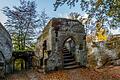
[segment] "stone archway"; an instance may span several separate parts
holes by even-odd
[[[47,46],[48,46],[46,51],[50,51],[50,54],[48,56],[46,68],[48,71],[51,70],[53,70],[57,68],[59,69],[63,68],[65,59],[64,60],[64,55],[66,55],[72,58],[69,58],[72,59],[78,63],[80,64],[78,65],[86,65],[85,61],[87,60],[85,56],[86,56],[86,52],[85,41],[84,37],[85,35],[85,31],[84,27],[79,21],[75,20],[68,19],[62,18],[54,18],[50,20],[50,21],[43,31],[42,35],[39,36],[37,45],[41,46],[38,48],[40,49],[37,53],[37,54],[39,53],[40,57],[39,55],[40,59],[43,55],[41,55],[43,51],[41,47],[43,46],[41,44],[45,41],[43,40],[47,40]],[[75,55],[75,57],[69,54],[70,53],[72,53],[71,52]],[[66,46],[67,46],[67,49],[63,48]],[[74,44],[74,46],[69,46],[73,44]],[[64,53],[69,53],[66,54]],[[75,58],[73,59],[73,58],[73,57]]]
[[[32,61],[34,54],[34,52],[33,51],[29,51],[19,52],[14,51],[13,54],[13,61],[12,59],[13,63],[13,72],[16,71],[20,71],[25,69],[29,69],[33,66]],[[17,68],[16,64],[18,64],[20,68],[16,70],[16,66]],[[16,63],[17,62],[19,63]]]
[[[20,71],[25,69],[25,60],[21,58],[15,60],[15,64],[13,65],[15,65],[15,69],[16,71]]]
[[[75,57],[76,49],[76,45],[75,41],[73,37],[69,37],[67,38],[63,41],[62,52],[62,57],[63,55],[62,59],[63,58],[62,62],[63,60],[63,68],[65,69],[69,69],[79,67],[79,66],[76,61]]]
[[[64,40],[62,48],[67,47],[65,48],[69,50],[67,51],[70,51],[73,55],[75,51],[76,42],[75,44],[75,41],[73,37],[69,37]]]

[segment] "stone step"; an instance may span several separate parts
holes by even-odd
[[[63,48],[63,50],[67,50],[69,49]]]
[[[73,69],[79,67],[76,62],[73,55],[70,53],[69,52],[66,48],[63,48],[63,52],[64,62],[64,66],[63,64],[65,70],[66,69]]]
[[[64,59],[64,63],[75,61],[74,58],[70,58],[72,59]]]
[[[76,65],[76,61],[74,61],[70,62],[64,63],[64,67],[67,66]]]
[[[65,66],[64,69],[74,69],[79,67],[79,65],[73,65],[69,66]]]
[[[69,51],[63,51],[63,53],[69,53]]]
[[[67,56],[74,56],[70,53],[64,53],[63,55],[64,57]]]
[[[69,50],[65,49],[63,49],[63,53],[64,51],[68,51],[69,53]]]
[[[64,59],[72,59],[73,58],[74,60],[74,56],[70,55],[66,55],[65,57],[64,55]]]
[[[64,53],[63,56],[67,56],[68,54],[68,56],[71,55],[72,57],[72,54],[70,53]]]
[[[63,51],[70,51],[68,49],[64,48]]]

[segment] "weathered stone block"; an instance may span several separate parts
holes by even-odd
[[[1,60],[4,64],[3,67],[10,65],[8,64],[12,56],[12,41],[10,35],[1,23],[0,24],[0,62]],[[10,67],[6,67],[5,71],[4,72],[6,71],[6,73],[10,71],[9,70],[8,68]],[[1,66],[2,66],[2,65],[1,64]]]
[[[71,50],[67,50],[73,53],[71,54],[73,54],[76,61],[77,62],[81,65],[84,65],[85,67],[87,60],[86,48],[85,50],[86,46],[85,42],[86,44],[86,42],[84,38],[86,36],[85,33],[84,27],[80,22],[76,20],[72,20],[63,18],[54,18],[50,20],[48,24],[44,29],[42,35],[39,36],[36,46],[36,56],[41,59],[43,58],[44,60],[45,54],[43,54],[47,51],[50,51],[50,53],[48,53],[47,65],[46,65],[48,70],[55,70],[53,69],[63,67],[64,63],[64,56],[63,49],[66,45],[66,41],[68,43],[70,48],[67,48]],[[43,64],[44,66],[44,63]]]

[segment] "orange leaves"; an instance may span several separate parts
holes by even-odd
[[[25,71],[21,73],[15,73],[17,74],[8,75],[10,76],[6,78],[9,80],[113,80],[113,78],[118,79],[118,77],[120,73],[120,67],[118,66],[116,67],[110,68],[108,67],[100,69],[95,70],[90,68],[89,69],[87,68],[80,68],[68,70],[65,70],[53,71],[46,74],[36,72],[31,70],[32,71]],[[115,76],[113,75],[114,73],[115,75]]]

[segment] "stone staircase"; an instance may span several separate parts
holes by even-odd
[[[66,48],[63,48],[63,52],[64,62],[64,66],[63,64],[65,70],[66,69],[72,69],[80,67],[79,66],[79,64],[78,66],[73,55],[72,56],[72,52],[71,54]]]

